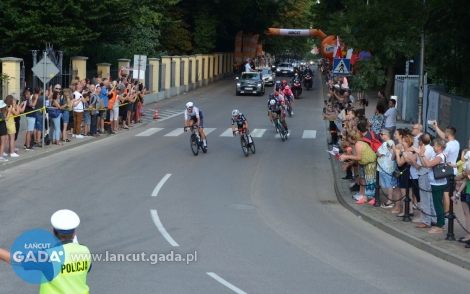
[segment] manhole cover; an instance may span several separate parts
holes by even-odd
[[[328,200],[320,200],[320,203],[323,204],[336,204],[336,201]]]
[[[251,205],[237,204],[229,204],[231,205],[227,205],[227,207],[237,209],[256,209],[256,207]]]

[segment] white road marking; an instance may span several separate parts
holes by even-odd
[[[232,129],[230,128],[228,128],[225,132],[220,135],[222,137],[233,137]]]
[[[207,135],[214,131],[216,128],[204,128],[204,134]]]
[[[267,129],[255,129],[249,133],[252,135],[250,136],[258,138],[262,137],[266,130]]]
[[[152,135],[164,129],[162,128],[151,128],[147,130],[136,135],[136,136],[140,136],[147,137]]]
[[[220,277],[216,274],[212,272],[207,272],[208,275],[217,281],[222,284],[236,293],[241,294],[247,294],[247,293],[236,287],[230,283]]]
[[[305,139],[315,139],[316,137],[316,130],[304,130],[303,133],[302,138]]]
[[[163,112],[173,114],[178,114],[183,113],[181,111],[177,110],[166,110]]]
[[[152,193],[151,196],[156,197],[159,191],[163,185],[168,179],[171,175],[172,174],[166,174],[160,181],[155,188]]]
[[[184,128],[180,127],[181,128],[178,128],[172,131],[165,135],[163,136],[168,136],[175,137],[180,135],[184,132]]]
[[[163,236],[170,244],[171,245],[175,247],[179,247],[179,246],[167,232],[163,226],[159,218],[156,210],[151,210],[151,215],[154,222],[157,228]]]

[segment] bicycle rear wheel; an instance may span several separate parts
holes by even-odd
[[[245,135],[244,135],[240,137],[241,146],[244,154],[247,158],[249,154],[249,150],[247,146],[247,141],[245,139]]]
[[[195,156],[197,156],[199,151],[199,145],[197,136],[193,133],[190,137],[190,142],[192,151]]]

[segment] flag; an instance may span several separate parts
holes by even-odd
[[[259,35],[260,34],[256,34],[251,37],[250,52],[249,58],[250,57],[252,59],[255,57],[256,53],[256,49],[258,41]]]
[[[243,60],[242,46],[243,40],[242,42],[243,35],[243,31],[239,31],[236,35],[235,40],[235,54],[234,52],[235,63],[238,65],[242,64]]]
[[[249,59],[250,57],[250,51],[251,41],[252,33],[250,32],[251,33],[246,34],[244,39],[243,42],[243,55],[244,59]]]
[[[337,43],[337,46],[336,44],[334,58],[342,58],[342,52],[340,44],[339,36],[338,35],[336,39]]]

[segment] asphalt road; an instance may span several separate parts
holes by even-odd
[[[183,111],[185,103],[192,100],[203,112],[206,130],[214,128],[208,136],[209,153],[193,156],[189,143],[189,133],[167,136],[184,125],[182,114],[104,140],[100,140],[7,170],[0,182],[1,201],[0,214],[0,247],[8,249],[19,234],[31,228],[50,229],[50,217],[55,210],[66,208],[76,211],[82,220],[77,232],[79,241],[89,247],[92,253],[113,254],[155,254],[197,254],[197,261],[191,263],[164,261],[153,264],[145,261],[125,262],[94,262],[87,281],[93,293],[442,293],[467,293],[469,285],[469,272],[425,253],[373,227],[339,205],[334,192],[331,165],[326,152],[327,129],[321,115],[323,101],[320,78],[316,74],[313,90],[303,92],[294,105],[294,118],[287,118],[291,136],[285,143],[278,138],[266,115],[266,104],[270,87],[264,96],[235,96],[235,81],[228,79],[179,97],[159,103],[159,110]],[[230,126],[230,113],[235,107],[244,113],[249,121],[251,130],[265,131],[261,137],[254,137],[257,152],[247,157],[243,155],[238,138],[221,136]],[[0,265],[1,293],[34,293],[39,286],[27,284],[18,278],[6,263]],[[315,138],[302,138],[305,130],[316,131]]]

